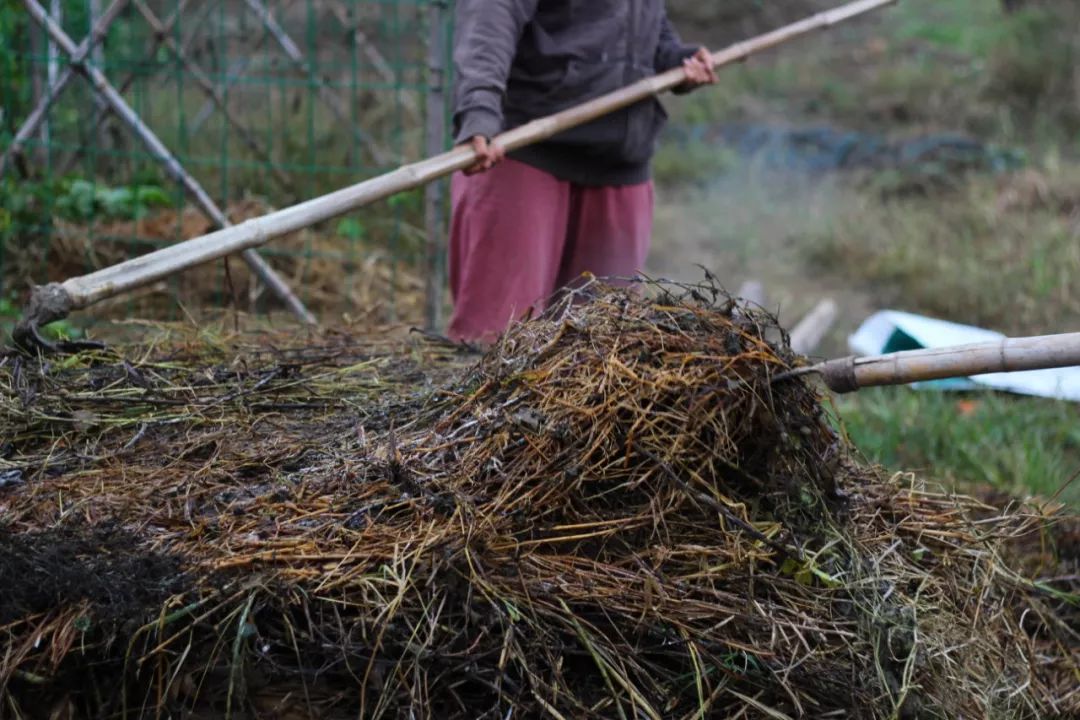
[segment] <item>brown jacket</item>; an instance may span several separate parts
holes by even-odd
[[[667,19],[663,0],[457,0],[454,58],[456,76],[454,134],[459,143],[478,135],[490,138],[507,129],[572,106],[676,66],[697,49],[683,44]],[[550,140],[511,155],[565,180],[585,185],[625,185],[647,181],[656,139],[667,117],[658,100],[648,100],[561,134]]]

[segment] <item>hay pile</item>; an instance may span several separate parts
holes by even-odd
[[[0,661],[1,715],[86,717],[190,716],[511,718],[1072,717],[1079,710],[1076,561],[1055,552],[1052,540],[1063,537],[1036,508],[997,509],[970,498],[950,496],[905,477],[886,479],[852,462],[813,388],[800,381],[772,384],[771,377],[795,362],[773,320],[706,286],[653,288],[648,297],[593,286],[514,329],[478,362],[447,345],[388,336],[358,341],[346,334],[310,336],[284,349],[284,338],[231,341],[175,338],[137,353],[87,355],[43,364],[9,356],[0,370],[4,438],[0,515],[0,618],[6,651]],[[41,578],[40,591],[12,591],[24,577]]]

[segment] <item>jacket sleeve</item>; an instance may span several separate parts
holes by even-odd
[[[455,143],[460,143],[478,135],[490,139],[502,131],[503,121],[502,102],[511,66],[524,27],[534,16],[538,0],[457,0],[456,7],[453,58],[457,78],[453,119]]]
[[[677,32],[670,22],[665,12],[662,22],[660,36],[654,63],[656,72],[661,73],[679,66],[686,58],[690,57],[698,50],[697,46],[683,44]]]

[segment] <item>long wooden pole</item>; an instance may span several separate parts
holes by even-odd
[[[41,324],[65,317],[71,310],[84,308],[101,300],[143,286],[195,266],[258,247],[275,238],[355,210],[398,193],[416,188],[470,166],[476,161],[475,151],[466,145],[320,197],[189,240],[62,283],[36,288],[17,330],[23,338]],[[685,68],[678,67],[556,114],[528,123],[500,135],[495,141],[509,152],[535,143],[618,110],[659,95],[686,82]],[[716,68],[741,62],[750,56],[808,34],[892,4],[898,0],[859,0],[720,50],[711,57]]]
[[[818,375],[831,390],[838,393],[848,393],[867,387],[896,385],[950,378],[959,378],[992,373],[1003,373],[1080,366],[1080,333],[1061,334],[1018,338],[941,348],[904,351],[876,356],[841,358],[776,376],[774,383],[797,376]]]

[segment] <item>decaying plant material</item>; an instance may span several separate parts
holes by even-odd
[[[414,336],[331,334],[257,338],[169,337],[152,344],[40,362],[10,355],[0,371],[4,446],[0,469],[0,614],[5,650],[0,662],[1,715],[39,718],[62,709],[76,717],[194,716],[492,718],[829,718],[1070,717],[1079,710],[1076,545],[1045,508],[995,506],[941,492],[908,477],[887,478],[854,462],[811,384],[770,380],[797,362],[772,318],[706,286],[650,286],[639,292],[590,285],[512,330],[481,358]],[[69,578],[33,593],[13,592],[21,577]],[[129,553],[115,552],[118,537],[127,537]]]

